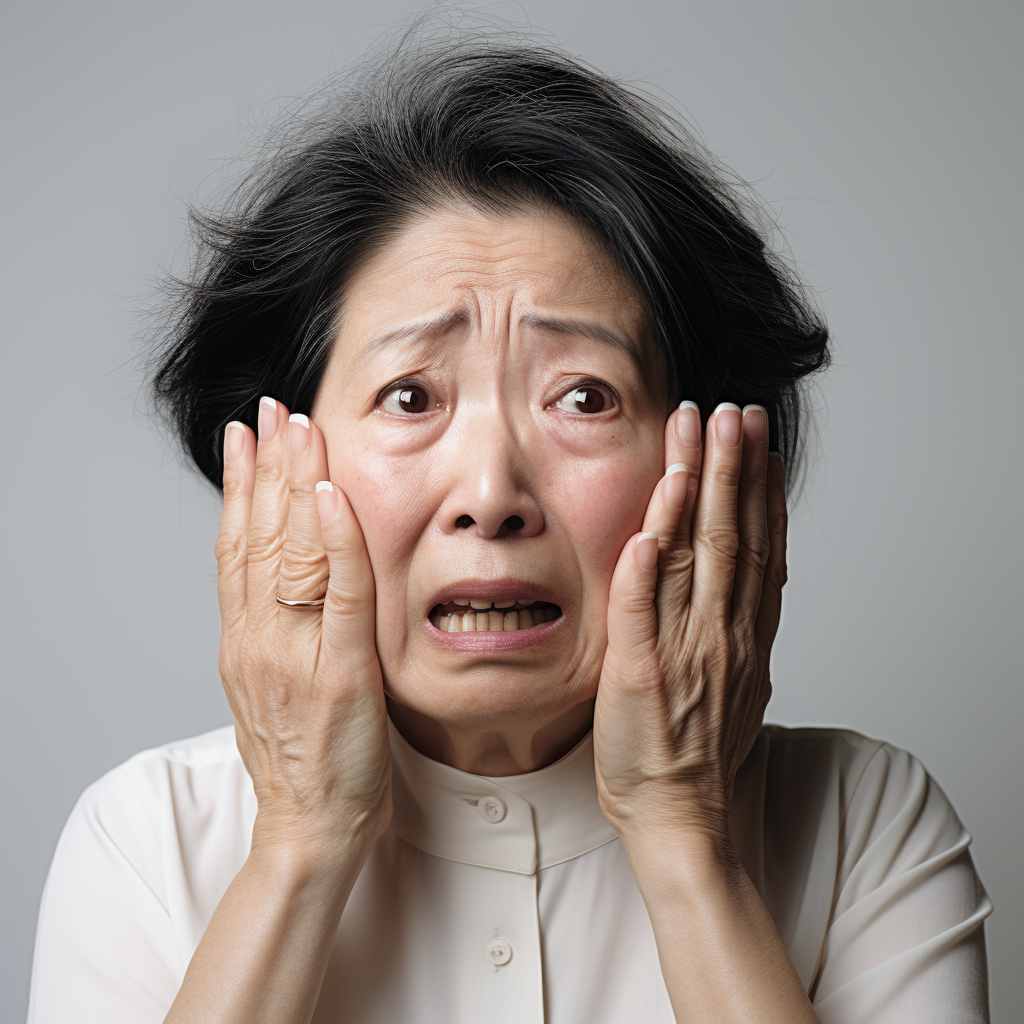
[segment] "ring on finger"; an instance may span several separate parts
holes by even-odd
[[[285,607],[304,609],[321,609],[324,607],[326,598],[324,597],[314,600],[287,600],[278,596],[276,599],[277,603]]]

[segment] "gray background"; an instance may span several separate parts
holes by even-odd
[[[1020,3],[832,3],[561,0],[488,10],[547,29],[569,51],[675,99],[715,151],[772,204],[835,332],[837,361],[818,389],[821,459],[791,528],[791,576],[776,654],[771,720],[846,725],[913,750],[938,779],[974,836],[973,855],[997,910],[987,924],[994,1021],[1011,1021],[1024,1001],[1024,889],[1018,877],[1024,829],[1024,776],[1018,762],[1022,701],[1020,661],[1020,355],[1021,11]],[[138,373],[132,363],[133,311],[160,268],[183,258],[183,203],[219,180],[223,157],[236,151],[238,127],[279,97],[297,94],[359,54],[375,29],[409,13],[409,4],[194,2],[5,4],[0,15],[3,401],[3,678],[0,1002],[2,1020],[24,1018],[38,896],[61,825],[83,787],[137,750],[230,721],[217,674],[218,624],[212,551],[219,511],[213,494],[180,468],[137,407]]]

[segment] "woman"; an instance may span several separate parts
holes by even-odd
[[[56,853],[40,911],[30,1021],[749,1021],[986,1021],[984,918],[991,909],[967,853],[969,838],[940,790],[908,753],[846,731],[762,726],[785,572],[785,470],[799,464],[800,379],[827,362],[827,331],[735,199],[675,125],[624,89],[557,53],[528,45],[402,50],[257,168],[232,215],[198,221],[205,248],[180,302],[156,388],[196,464],[225,494],[217,551],[223,634],[220,667],[235,727],[140,754],[90,787],[71,816]]]

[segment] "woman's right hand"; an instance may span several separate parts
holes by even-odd
[[[216,548],[222,631],[220,672],[234,719],[237,744],[256,791],[258,810],[253,833],[253,851],[271,847],[325,862],[364,855],[387,826],[391,816],[390,757],[381,670],[375,647],[375,591],[373,575],[361,530],[344,492],[330,483],[323,433],[304,416],[291,417],[282,404],[266,397],[260,402],[257,439],[248,427],[233,422],[225,430],[223,515]],[[326,595],[324,609],[284,607],[275,600],[314,600]]]

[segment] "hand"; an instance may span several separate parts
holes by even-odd
[[[304,416],[290,419],[284,405],[265,397],[259,406],[259,442],[248,427],[234,423],[225,430],[224,509],[216,548],[222,629],[220,672],[233,714],[238,747],[259,801],[252,849],[267,845],[326,859],[350,855],[352,848],[368,848],[390,822],[390,757],[381,671],[375,647],[375,588],[362,533],[345,495],[337,486],[317,484],[329,478],[323,433]],[[313,600],[326,595],[324,609],[283,607],[275,600]]]
[[[603,812],[627,843],[638,837],[668,836],[673,844],[690,834],[712,842],[714,850],[730,850],[729,812],[735,775],[756,739],[771,692],[768,659],[779,621],[785,572],[786,514],[782,460],[768,453],[767,418],[762,407],[722,405],[708,420],[703,468],[699,414],[694,406],[674,411],[666,426],[666,474],[654,490],[645,518],[643,532],[627,542],[615,570],[610,588],[607,649],[596,702],[594,740],[599,793]]]

